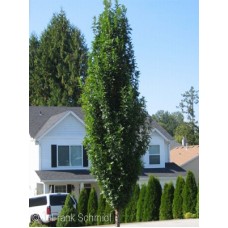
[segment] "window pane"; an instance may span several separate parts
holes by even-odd
[[[153,154],[152,155],[154,154],[159,155],[160,153],[160,145],[152,145],[150,146],[149,147],[149,154]]]
[[[71,165],[69,163],[69,146],[58,146],[58,165],[61,166],[67,166]]]
[[[66,185],[56,185],[55,188],[55,193],[66,193]]]
[[[149,163],[152,164],[160,164],[160,155],[150,155],[149,158]]]
[[[82,166],[82,147],[80,146],[71,146],[71,165],[74,166]]]
[[[50,195],[50,205],[53,206],[58,206],[62,205],[61,206],[65,204],[66,195]]]

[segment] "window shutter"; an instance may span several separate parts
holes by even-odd
[[[71,193],[72,191],[72,186],[73,185],[69,184],[67,186],[67,193]]]
[[[49,193],[54,193],[54,185],[49,185]]]
[[[88,167],[88,157],[87,152],[84,146],[83,147],[83,167]]]
[[[57,167],[57,145],[51,145],[51,167]]]

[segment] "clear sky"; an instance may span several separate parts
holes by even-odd
[[[119,3],[125,5],[127,9],[127,15],[132,31],[132,40],[137,64],[140,72],[139,87],[141,95],[144,96],[147,102],[147,109],[150,114],[154,114],[159,110],[163,110],[171,112],[178,111],[177,106],[182,98],[181,94],[190,89],[191,86],[198,90],[199,88],[199,38],[199,13],[198,0],[119,0]],[[29,11],[29,34],[34,33],[39,37],[50,21],[54,13],[58,13],[62,8],[65,12],[67,17],[73,25],[77,26],[84,35],[88,46],[90,49],[93,38],[92,24],[94,16],[98,16],[103,11],[103,0],[30,0]],[[198,105],[196,108],[196,116],[198,120]]]

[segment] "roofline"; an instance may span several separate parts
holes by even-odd
[[[199,158],[199,154],[197,154],[197,155],[184,163],[180,165],[181,167],[191,162],[197,158]]]
[[[63,183],[66,182],[64,183],[73,182],[97,182],[97,180],[95,179],[71,179],[57,180],[42,180],[40,179],[41,182],[45,183],[49,182],[48,183],[60,182]]]
[[[66,111],[66,114],[52,126],[45,132],[39,137],[36,139],[36,136],[34,137],[36,140],[37,141],[41,140],[46,134],[47,134],[54,128],[64,119],[69,115],[71,114],[81,123],[85,126],[85,124],[83,120],[77,116],[74,112],[70,110],[71,111]],[[36,135],[39,133],[39,130],[38,133]]]
[[[172,141],[169,139],[163,134],[155,127],[154,127],[152,131],[152,132],[157,131],[157,133],[161,135],[164,139],[170,143]]]

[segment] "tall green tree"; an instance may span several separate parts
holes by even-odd
[[[97,194],[95,188],[92,188],[89,195],[87,210],[88,220],[86,221],[86,225],[95,225],[97,223],[96,219],[95,219],[97,215],[98,203]]]
[[[81,83],[85,80],[87,68],[87,47],[83,36],[79,29],[72,25],[66,17],[65,12],[61,10],[59,14],[54,14],[50,22],[47,27],[43,32],[39,40],[33,34],[30,38],[29,54],[30,58],[29,65],[29,104],[37,106],[39,105],[52,106],[78,106],[81,93]]]
[[[196,121],[195,117],[195,104],[196,106],[199,102],[199,98],[198,93],[200,91],[195,90],[193,86],[191,86],[190,90],[185,92],[182,96],[183,98],[177,107],[178,108],[180,108],[183,114],[186,114],[188,122],[187,123],[184,127],[189,126],[187,127],[191,129],[190,131],[192,132],[188,135],[192,135],[193,136],[188,138],[187,136],[183,135],[181,136],[184,137],[184,136],[187,138],[188,144],[194,145],[199,144],[199,132],[198,121]],[[177,129],[178,133],[180,130],[181,129]],[[177,137],[175,134],[175,138]]]
[[[136,221],[138,222],[143,221],[143,217],[144,205],[146,193],[147,186],[144,183],[141,187],[139,198],[137,202],[137,208]]]
[[[152,115],[152,119],[154,120],[161,126],[168,131],[168,133],[172,136],[174,136],[175,131],[178,126],[184,122],[184,117],[182,113],[181,112],[177,112],[169,113],[168,111],[160,110],[158,111]]]
[[[174,187],[172,182],[168,184],[166,183],[164,186],[163,192],[161,197],[160,214],[160,220],[166,220],[173,219],[172,207],[174,194]]]
[[[97,225],[103,225],[104,223],[104,219],[102,219],[105,214],[106,201],[103,195],[104,194],[100,194],[100,196],[98,202],[98,207],[97,214],[98,216]]]
[[[197,186],[194,175],[191,171],[188,171],[186,179],[186,181],[183,192],[183,212],[184,214],[188,212],[192,213],[196,213],[197,194]]]
[[[149,144],[151,125],[146,111],[144,98],[140,98],[138,90],[138,84],[139,72],[136,68],[136,64],[130,35],[131,31],[126,14],[126,8],[116,2],[113,8],[110,0],[104,0],[104,10],[100,15],[97,21],[95,18],[93,28],[95,37],[93,42],[88,64],[88,74],[84,88],[82,98],[83,109],[85,114],[86,135],[85,142],[91,163],[91,172],[97,179],[101,186],[106,199],[115,212],[116,225],[119,226],[119,213],[126,205],[132,196],[133,188],[141,171],[142,166],[140,158],[145,152]]]
[[[84,218],[87,214],[88,201],[89,195],[88,197],[88,193],[86,189],[82,189],[82,191],[80,192],[77,208],[78,208],[78,212],[80,216],[80,218]],[[84,221],[80,221],[80,225],[85,225],[85,221],[83,220]]]
[[[178,176],[176,183],[176,187],[174,192],[173,207],[172,205],[173,214],[173,218],[175,219],[179,219],[183,218],[183,191],[185,183],[185,182],[183,178],[184,177]]]
[[[58,217],[56,225],[58,227],[76,227],[78,225],[77,212],[76,208],[74,208],[73,202],[72,202],[70,194],[68,194],[65,201],[64,205]]]
[[[135,222],[136,220],[137,206],[137,202],[139,198],[140,190],[139,186],[137,183],[134,188],[134,191],[130,201],[129,202],[125,210],[125,220],[126,224],[128,222]]]
[[[153,176],[150,176],[147,187],[145,199],[144,203],[143,220],[144,221],[160,220],[159,219],[159,210],[161,202],[162,189],[160,183],[158,179]]]

